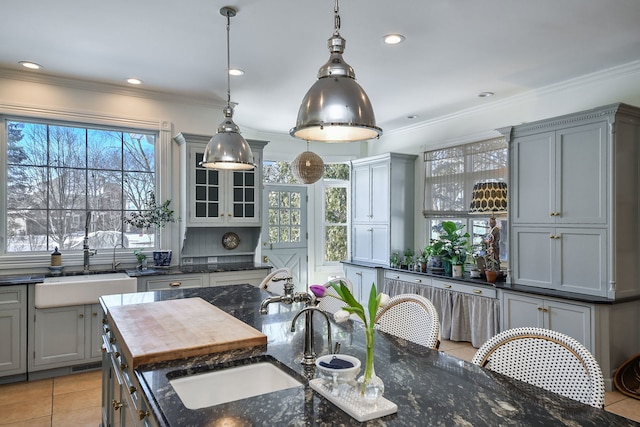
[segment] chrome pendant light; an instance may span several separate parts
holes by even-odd
[[[328,46],[330,53],[329,61],[320,68],[318,74],[318,79],[306,94],[302,102],[298,113],[296,126],[289,131],[291,136],[305,140],[329,142],[349,142],[366,140],[379,137],[382,133],[382,129],[376,126],[375,116],[368,96],[355,79],[355,73],[352,67],[344,61],[342,55],[347,41],[339,35],[340,23],[338,0],[335,0],[334,17],[335,26],[333,35],[328,41]]]
[[[236,15],[237,11],[231,7],[224,7],[220,9],[220,14],[227,17],[227,106],[223,109],[224,119],[217,128],[217,132],[208,143],[204,152],[203,161],[199,163],[203,167],[213,169],[236,170],[250,170],[256,167],[253,161],[253,155],[250,147],[246,140],[239,134],[239,127],[233,122],[233,109],[230,98],[230,77],[229,73],[230,65],[230,45],[229,41],[230,25],[230,18]]]

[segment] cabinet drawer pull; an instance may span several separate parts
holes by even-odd
[[[114,337],[110,337],[109,340],[110,343],[114,343],[116,342],[116,338]]]
[[[476,294],[481,294],[482,292],[482,290],[475,289],[472,291]]]
[[[548,309],[546,308],[541,307],[537,307],[537,310],[540,311],[544,312],[548,312]]]
[[[120,352],[116,351],[114,354],[115,357],[118,358],[120,357]]]
[[[84,314],[79,314],[79,318],[84,318]]]
[[[374,229],[370,228],[366,230],[369,232],[372,232],[373,230]]]
[[[422,281],[421,279],[414,279],[414,282],[419,283],[423,282]]]
[[[177,287],[181,286],[181,282],[177,281],[175,282],[170,282],[169,285],[171,287]]]
[[[118,410],[124,406],[121,402],[117,401],[114,398],[112,401],[112,405],[113,409],[117,411]]]
[[[444,288],[448,288],[446,289],[453,287],[449,284],[447,284],[443,285]]]
[[[126,370],[128,367],[129,366],[125,363],[124,362],[120,363],[120,369],[122,370]]]
[[[139,419],[139,420],[143,420],[145,418],[150,416],[150,412],[148,411],[144,411],[140,410],[138,411]]]
[[[134,394],[137,390],[135,386],[130,386],[129,389],[130,394]]]
[[[397,279],[400,279],[400,276],[397,275],[393,278]]]

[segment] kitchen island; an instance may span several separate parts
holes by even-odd
[[[267,346],[244,349],[138,366],[133,373],[140,387],[151,425],[172,426],[326,425],[362,425],[306,385],[220,405],[193,410],[186,408],[169,382],[173,378],[207,372],[222,364],[241,364],[251,357],[272,357],[303,382],[314,375],[300,364],[303,348],[303,321],[299,320],[296,333],[290,332],[292,318],[302,306],[271,304],[267,315],[259,315],[259,305],[269,294],[252,286],[237,285],[212,288],[188,289],[105,296],[100,299],[105,312],[117,306],[175,299],[200,297],[267,335]],[[368,425],[422,426],[429,425],[493,426],[502,425],[526,426],[531,425],[629,426],[638,424],[616,415],[507,378],[443,353],[421,347],[379,332],[376,337],[375,358],[376,374],[385,381],[384,397],[398,405],[398,412],[372,421]],[[341,343],[341,352],[365,360],[365,338],[361,323],[349,321],[343,324],[332,324],[333,340]],[[326,343],[326,325],[320,316],[316,316],[317,343]],[[320,355],[328,352],[325,344],[323,349],[315,348]]]

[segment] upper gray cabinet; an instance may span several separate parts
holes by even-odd
[[[519,191],[513,193],[509,207],[512,223],[517,224],[535,223],[540,224],[605,224],[607,220],[607,189],[608,175],[607,166],[608,126],[605,119],[584,125],[575,124],[568,128],[528,135],[514,137],[512,144],[512,159],[513,173],[511,177],[512,186]],[[514,128],[514,132],[518,132],[518,128]]]
[[[388,153],[381,155],[352,161],[351,183],[352,189],[352,225],[351,260],[369,262],[382,265],[388,265],[391,252],[402,252],[408,248],[413,249],[414,202],[415,160],[418,156],[394,153]]]
[[[640,217],[640,109],[623,104],[615,104],[578,113],[501,129],[510,145],[509,195],[510,237],[512,281],[519,284],[605,297],[615,299],[640,294]]]
[[[188,226],[223,226],[227,225],[242,226],[260,226],[260,199],[262,184],[262,172],[263,148],[268,142],[248,140],[252,150],[256,169],[249,171],[221,171],[204,168],[200,166],[206,145],[211,137],[200,135],[182,133],[174,138],[181,145],[187,146],[184,152],[186,165],[185,169],[186,177],[185,190],[187,195],[185,216]]]

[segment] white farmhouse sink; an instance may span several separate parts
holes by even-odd
[[[47,308],[51,307],[93,304],[98,303],[99,296],[106,295],[137,292],[137,279],[134,277],[130,277],[125,273],[106,273],[104,274],[94,274],[71,276],[52,277],[44,278],[44,282],[35,284],[35,308]]]
[[[301,382],[269,362],[260,362],[199,374],[191,375],[174,379],[169,381],[187,409],[197,409],[216,405],[295,387],[302,386]]]

